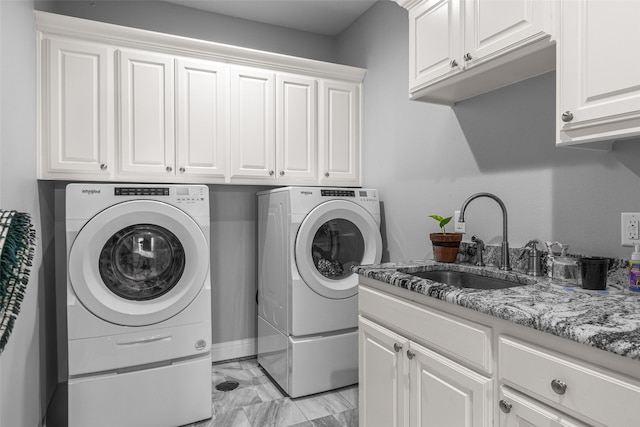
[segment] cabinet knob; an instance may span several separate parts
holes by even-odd
[[[450,64],[451,68],[454,68],[458,66],[458,62],[454,59],[455,60],[451,60]]]
[[[563,113],[561,117],[563,122],[568,122],[572,120],[573,120],[574,116],[573,115],[570,111],[567,111]]]
[[[469,53],[465,53],[464,58],[465,61],[470,61],[472,58],[471,54]]]
[[[105,170],[107,170],[107,165],[103,163],[104,164],[100,164],[100,169],[104,171]]]
[[[329,177],[330,176],[329,172],[325,172],[324,175],[325,177]]]
[[[512,404],[504,400],[500,400],[499,402],[499,406],[500,410],[504,413],[508,413],[510,412],[512,408]]]
[[[394,348],[395,352],[399,352],[402,348],[403,347],[402,344],[396,343],[394,343]]]
[[[281,175],[279,176],[284,176],[285,174],[285,173],[282,169],[279,174]]]
[[[171,166],[167,166],[166,168],[166,172],[170,173],[173,170]]]
[[[179,170],[180,173],[185,173],[186,170],[185,167],[180,167]]]
[[[415,353],[413,351],[409,350],[407,350],[407,356],[409,359],[413,359],[415,357]]]
[[[561,395],[565,394],[567,386],[566,383],[558,379],[553,379],[551,382],[551,386],[553,391],[558,394]]]
[[[270,176],[273,176],[274,175],[274,171],[272,170],[270,170],[269,173]]]

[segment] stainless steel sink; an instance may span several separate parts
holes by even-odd
[[[519,283],[507,280],[482,276],[470,273],[456,271],[436,270],[434,271],[429,271],[406,273],[408,274],[453,286],[465,288],[484,289],[501,289],[525,285],[525,283]]]

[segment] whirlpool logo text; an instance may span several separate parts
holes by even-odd
[[[96,194],[100,194],[101,192],[101,190],[97,189],[82,189],[81,192],[82,194],[91,195]]]

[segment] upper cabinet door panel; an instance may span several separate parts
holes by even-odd
[[[286,75],[278,75],[276,84],[276,130],[277,164],[279,176],[287,178],[308,179],[315,182],[317,178],[317,97],[316,80],[312,78]]]
[[[111,108],[112,104],[112,68],[111,51],[107,46],[65,39],[52,38],[45,41],[49,62],[44,84],[44,92],[50,94],[47,100],[45,96],[42,101],[48,105],[48,114],[43,114],[45,130],[44,134],[48,139],[45,143],[49,150],[49,155],[44,159],[43,170],[50,172],[65,172],[109,175],[111,170],[110,159],[111,152],[109,148],[113,137]]]
[[[460,0],[429,0],[415,7],[409,11],[410,38],[409,43],[410,52],[409,56],[410,86],[416,88],[426,83],[461,71],[463,64],[461,56],[463,38],[462,34],[460,10]]]
[[[233,66],[231,70],[230,82],[231,86],[231,102],[230,106],[231,120],[231,160],[232,166],[231,177],[269,177],[275,175],[275,135],[274,126],[275,102],[274,98],[275,78],[273,73],[263,70]]]
[[[359,85],[342,82],[325,80],[321,82],[321,92],[320,133],[322,160],[322,168],[321,184],[346,185],[350,183],[358,186],[360,177],[359,163],[360,149],[359,141],[360,123]]]
[[[119,54],[120,114],[120,171],[127,173],[157,172],[173,173],[174,163],[174,71],[173,58],[165,55],[143,52],[121,50]]]
[[[178,59],[176,63],[177,93],[177,122],[176,127],[177,143],[177,160],[176,164],[178,174],[193,175],[209,177],[224,177],[226,169],[227,138],[225,101],[226,73],[226,65],[209,61],[202,61],[187,59]]]
[[[536,0],[466,0],[465,5],[465,54],[468,52],[467,63],[471,64],[477,60],[492,56],[519,44],[526,44],[547,36],[546,30],[550,28],[550,9],[548,1]]]
[[[625,1],[581,0],[577,1],[562,1],[561,6],[561,24],[560,47],[558,54],[558,81],[559,107],[558,116],[560,131],[560,143],[574,143],[587,141],[608,140],[640,134],[640,38],[640,1]],[[563,122],[560,117],[565,112],[571,113]]]

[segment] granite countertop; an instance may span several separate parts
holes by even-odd
[[[478,267],[468,264],[448,264],[431,261],[388,263],[353,267],[355,273],[401,288],[422,294],[532,328],[633,359],[640,360],[640,293],[630,292],[618,284],[609,283],[607,292],[588,291],[578,288],[571,290],[555,284],[547,277],[534,278],[518,272],[505,272],[493,267]],[[526,285],[504,289],[484,290],[455,287],[410,275],[409,273],[435,269],[471,272],[491,277],[513,280]]]

